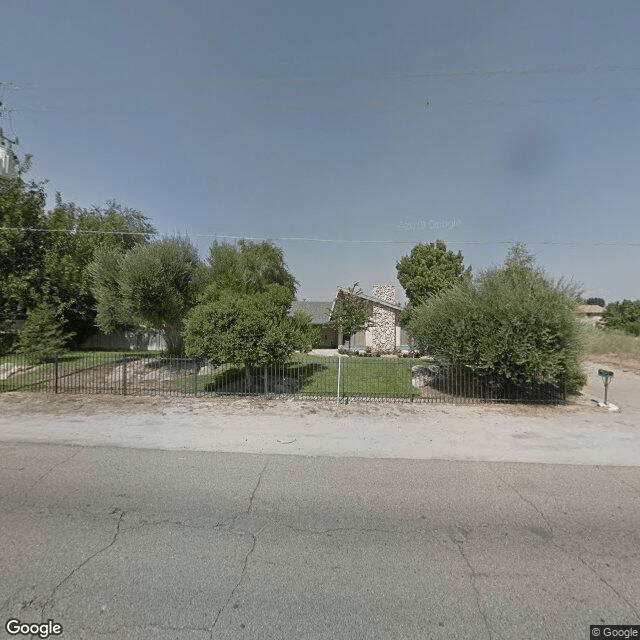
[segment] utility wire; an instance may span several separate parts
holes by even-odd
[[[268,241],[289,242],[293,241],[341,244],[416,244],[416,240],[378,240],[327,238],[301,237],[255,237],[231,235],[226,235],[215,233],[202,234],[198,233],[167,234],[159,232],[145,232],[63,229],[30,228],[14,227],[0,227],[0,231],[51,233],[66,233],[72,235],[91,235],[144,236],[175,235],[179,237],[198,238],[206,238],[230,240],[247,240],[257,242]],[[584,247],[607,246],[640,246],[640,242],[609,242],[605,241],[585,242],[553,241],[531,241],[524,244],[543,246],[569,246]],[[517,244],[516,240],[463,241],[452,240],[446,241],[452,245],[506,245]]]

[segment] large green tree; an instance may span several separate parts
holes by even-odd
[[[455,253],[447,249],[446,245],[441,239],[435,242],[427,244],[422,243],[415,245],[408,256],[404,256],[396,263],[397,277],[404,289],[412,308],[424,302],[431,296],[458,283],[469,276],[471,269],[464,267],[462,252]]]
[[[96,331],[96,300],[93,292],[89,266],[97,253],[108,251],[123,252],[148,242],[155,230],[146,216],[137,211],[124,207],[114,201],[107,202],[105,207],[82,208],[70,203],[64,203],[58,193],[55,208],[45,217],[46,229],[40,277],[44,290],[42,297],[59,308],[64,329],[75,334],[75,342],[80,343]]]
[[[128,326],[141,330],[157,330],[163,332],[170,353],[182,353],[182,329],[185,316],[195,303],[203,284],[204,268],[197,251],[188,240],[179,238],[166,238],[156,242],[136,246],[125,253],[113,248],[100,251],[91,266],[93,281],[93,290],[97,300],[97,322],[104,331],[114,331]]]
[[[46,201],[45,182],[26,182],[20,173],[16,178],[0,178],[0,320],[9,323],[26,316],[28,310],[36,306],[41,301],[42,295],[41,271],[46,233],[45,205]]]
[[[248,380],[252,369],[285,362],[294,351],[308,351],[315,334],[309,314],[299,311],[293,316],[287,315],[293,299],[289,290],[281,284],[270,284],[264,291],[255,293],[239,293],[230,289],[220,291],[210,288],[201,296],[201,301],[188,315],[185,322],[185,352],[191,357],[207,359],[213,364],[229,363],[245,367]]]
[[[410,324],[411,333],[421,343],[430,344],[438,356],[456,364],[479,365],[504,377],[520,381],[542,375],[576,390],[586,382],[580,368],[581,342],[580,325],[575,312],[577,301],[576,290],[563,282],[555,283],[544,276],[531,259],[522,260],[522,255],[511,251],[503,267],[484,272],[473,282],[465,280],[433,296],[414,310]]]
[[[155,231],[147,218],[139,212],[122,206],[114,201],[108,202],[106,206],[87,209],[63,201],[57,193],[53,210],[45,212],[46,197],[45,182],[26,181],[23,176],[29,167],[28,161],[20,165],[17,178],[0,179],[0,319],[5,322],[28,318],[32,311],[46,309],[47,313],[36,312],[34,318],[51,317],[50,309],[55,309],[55,316],[65,340],[80,343],[96,330],[95,319],[95,299],[91,291],[89,267],[96,251],[108,248],[124,250],[148,241]]]
[[[258,293],[266,291],[269,286],[273,284],[281,285],[294,297],[298,283],[284,261],[284,254],[281,248],[268,241],[258,243],[243,239],[238,241],[235,245],[213,242],[210,248],[208,278],[209,282],[219,290],[229,289],[241,293]]]

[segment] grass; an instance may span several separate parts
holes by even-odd
[[[608,354],[614,354],[624,358],[640,360],[640,339],[620,330],[591,327],[589,326],[584,328],[584,334],[585,356],[590,356]]]
[[[341,358],[341,379],[340,392],[341,396],[370,396],[407,397],[420,394],[411,384],[411,365],[423,361],[404,358]],[[295,354],[287,364],[268,368],[269,386],[286,380],[298,394],[335,396],[337,392],[338,359],[334,357],[312,356],[304,354]],[[243,387],[245,375],[244,367],[225,365],[213,373],[200,375],[194,380],[194,376],[185,376],[175,381],[175,389],[192,394],[195,388],[198,392],[223,391],[227,388]],[[254,372],[254,391],[261,391],[263,383],[260,372]]]
[[[118,367],[125,361],[142,360],[126,370],[126,392],[133,394],[190,395],[196,393],[260,394],[264,392],[265,381],[261,371],[252,371],[248,387],[244,367],[227,364],[205,373],[196,373],[192,360],[174,361],[168,369],[169,360],[161,353],[121,351],[79,351],[59,355],[57,365],[57,388],[60,392],[91,393],[124,393],[124,368]],[[424,359],[388,357],[341,357],[340,362],[340,397],[366,397],[409,398],[422,395],[423,391],[412,386],[412,366],[427,364]],[[338,390],[338,358],[296,354],[285,364],[268,368],[267,393],[336,397]],[[27,370],[0,381],[0,392],[35,390],[55,391],[55,365],[52,361],[40,364],[31,364]],[[459,390],[471,385],[468,397],[475,397],[480,391],[463,375],[452,378],[451,386],[445,380],[444,387],[433,388],[434,397],[453,393],[465,395]],[[28,366],[28,359],[22,356],[1,356],[0,365],[9,362]],[[606,340],[601,347],[606,352],[612,348]],[[628,336],[615,337],[629,345]],[[599,333],[592,338],[603,339]]]
[[[23,355],[8,354],[0,357],[0,365],[11,363],[29,367],[25,371],[15,374],[4,380],[0,380],[0,392],[13,391],[21,391],[46,388],[54,383],[56,363],[52,361],[41,363],[32,362],[29,358]],[[77,351],[64,353],[58,356],[57,361],[58,375],[59,379],[74,373],[100,366],[112,366],[118,364],[124,358],[149,356],[148,352],[143,353],[127,351]]]

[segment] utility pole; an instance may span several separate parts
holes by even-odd
[[[13,140],[5,136],[1,124],[5,114],[6,109],[0,100],[0,178],[13,178],[17,176],[16,166],[19,160],[13,150],[13,145],[18,145],[19,141],[17,137]],[[4,83],[0,83],[0,88]]]

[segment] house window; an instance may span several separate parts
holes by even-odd
[[[406,348],[410,347],[413,343],[413,339],[410,333],[407,328],[400,326],[400,347],[404,347]]]
[[[364,348],[366,345],[366,335],[364,330],[363,330],[356,333],[354,337],[352,346],[355,348]]]

